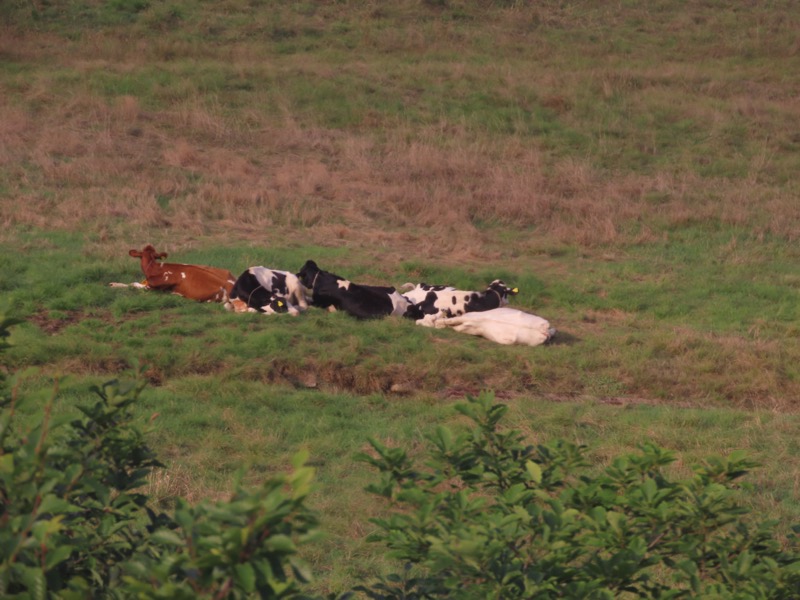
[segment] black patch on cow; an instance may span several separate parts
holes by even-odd
[[[272,287],[273,291],[279,292],[285,296],[289,294],[288,287],[286,281],[286,274],[273,271],[272,282]]]
[[[403,316],[410,319],[417,320],[423,319],[425,315],[424,306],[421,302],[417,304],[409,304]]]
[[[431,285],[424,283],[419,284],[419,286],[422,290],[426,291],[430,291],[439,292],[448,289],[448,286],[442,285]]]

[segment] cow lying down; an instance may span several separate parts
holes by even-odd
[[[255,266],[249,268],[238,277],[230,293],[230,300],[225,304],[225,308],[237,312],[258,312],[266,314],[287,313],[297,316],[301,310],[307,309],[308,305],[304,289],[296,275],[290,272],[270,269],[262,266]]]
[[[308,260],[297,274],[301,284],[311,293],[312,303],[317,307],[332,310],[341,310],[358,319],[380,318],[391,315],[396,316],[404,315],[410,302],[396,291],[394,287],[357,284],[335,274],[323,270],[312,260]]]
[[[534,346],[540,345],[551,339],[555,333],[555,329],[551,328],[548,321],[538,316],[508,307],[502,307],[480,312],[470,312],[454,317],[440,317],[435,319],[434,324],[436,328],[451,328],[457,331],[473,335],[481,336],[497,343],[506,345],[515,344]]]
[[[140,259],[142,269],[146,281],[129,284],[115,283],[108,284],[112,287],[131,287],[168,292],[201,302],[226,302],[230,291],[235,282],[235,278],[228,270],[209,266],[178,263],[165,263],[161,261],[168,256],[166,252],[157,252],[153,246],[148,244],[142,250],[130,249],[129,256]]]
[[[400,289],[414,288],[404,292],[403,296],[411,302],[404,316],[414,320],[421,325],[432,327],[436,319],[443,317],[453,317],[472,312],[486,311],[507,305],[509,295],[516,295],[519,291],[517,287],[512,288],[506,285],[503,281],[498,279],[491,282],[484,292],[458,290],[452,287],[439,285],[435,286],[421,283],[414,286],[410,283],[404,284]]]

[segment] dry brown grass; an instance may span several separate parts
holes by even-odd
[[[609,172],[593,167],[592,157],[552,157],[531,138],[481,136],[454,122],[418,127],[378,120],[381,130],[331,130],[307,125],[287,104],[279,120],[249,108],[233,114],[215,98],[192,95],[160,110],[145,110],[137,97],[124,94],[107,101],[85,89],[59,96],[45,74],[0,101],[0,163],[7,180],[0,220],[7,226],[107,228],[112,221],[135,233],[158,230],[158,237],[236,232],[240,236],[259,236],[265,227],[279,227],[287,240],[301,235],[335,244],[357,231],[365,246],[422,241],[420,256],[443,251],[440,246],[425,248],[425,238],[447,239],[445,252],[465,252],[481,239],[479,230],[485,223],[530,228],[553,243],[588,247],[648,242],[658,228],[714,220],[796,240],[800,214],[793,192],[761,180],[773,165],[774,147],[767,143],[744,181],[702,178],[685,170],[662,169],[650,174]],[[638,103],[659,103],[659,95],[678,86],[729,100],[733,109],[751,120],[754,127],[770,127],[777,113],[789,121],[799,110],[777,90],[766,87],[739,88],[722,80],[713,80],[698,66],[672,62],[664,68],[611,66],[588,72],[589,82],[609,98],[636,90]],[[58,40],[47,34],[27,34],[8,28],[1,37],[0,54],[18,61],[38,62],[57,58],[64,68],[87,76],[102,69],[132,74],[163,51],[98,32],[70,45],[70,53],[56,53]],[[548,70],[526,74],[508,65],[477,66],[479,78],[498,78],[507,91],[536,80],[545,93],[540,101],[569,122],[587,73],[569,74]],[[215,57],[236,61],[243,76],[264,70],[297,69],[324,78],[335,72],[319,60],[301,56],[286,58],[286,66],[263,67],[263,50],[237,42]],[[512,45],[518,35],[510,25],[528,17],[539,24],[579,17],[566,10],[548,10],[529,15],[512,12],[492,16],[503,44]],[[375,44],[416,48],[431,40],[444,40],[441,24],[412,36],[410,23]],[[709,123],[725,122],[727,115],[686,95],[685,117]],[[455,60],[447,72],[477,77],[475,67]],[[365,62],[351,68],[369,73],[376,66]],[[442,67],[420,65],[422,73]],[[204,54],[194,46],[183,53]]]
[[[518,139],[474,141],[465,131],[451,130],[446,148],[441,143],[441,131],[393,131],[384,143],[358,133],[301,129],[290,122],[276,125],[265,123],[251,131],[238,131],[211,107],[183,106],[172,112],[143,113],[136,99],[125,95],[111,104],[86,96],[63,101],[55,99],[42,118],[30,118],[19,106],[1,105],[3,143],[0,147],[0,165],[9,175],[11,189],[0,213],[4,224],[77,229],[116,220],[136,230],[155,228],[194,236],[216,226],[256,234],[273,225],[313,235],[315,229],[339,239],[356,230],[367,245],[385,239],[385,231],[402,230],[475,243],[477,222],[529,227],[557,242],[584,246],[635,243],[649,240],[658,221],[673,226],[712,219],[739,226],[755,224],[757,231],[796,238],[800,209],[788,194],[752,179],[744,182],[708,181],[686,173],[608,176],[578,158],[551,161],[537,148]],[[651,193],[667,200],[654,204],[647,199]],[[644,224],[631,230],[630,223]]]
[[[294,230],[318,240],[340,240],[357,231],[367,245],[387,243],[387,232],[401,229],[418,241],[431,234],[461,248],[475,244],[477,222],[536,228],[537,235],[550,237],[554,242],[589,246],[648,242],[658,225],[676,226],[713,219],[795,239],[800,216],[792,194],[759,181],[759,174],[771,164],[768,149],[754,163],[751,176],[745,182],[703,179],[686,172],[658,172],[651,175],[608,173],[596,170],[588,158],[552,159],[528,139],[479,139],[453,124],[419,131],[396,126],[377,139],[370,133],[334,131],[300,125],[290,112],[279,123],[258,114],[246,115],[247,130],[219,106],[193,100],[165,111],[143,112],[135,97],[123,96],[108,104],[94,97],[49,98],[35,85],[25,92],[25,103],[46,98],[47,110],[34,119],[16,105],[3,104],[1,164],[11,175],[13,203],[5,202],[0,216],[5,224],[52,225],[76,228],[114,218],[140,231],[155,227],[171,235],[197,235],[226,230],[257,235],[266,227],[279,225],[290,239]],[[753,99],[736,99],[742,110],[755,117],[768,109]],[[572,102],[567,96],[549,97],[554,107],[567,110]],[[626,81],[602,79],[610,94]],[[665,200],[655,204],[646,200],[652,193]],[[158,198],[169,198],[166,209],[159,206]]]

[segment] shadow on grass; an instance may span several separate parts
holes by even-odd
[[[566,345],[570,346],[579,343],[582,339],[565,331],[561,330],[557,330],[555,334],[547,343],[547,345]]]

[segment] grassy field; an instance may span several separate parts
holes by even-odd
[[[319,590],[338,590],[382,569],[381,551],[363,541],[383,507],[362,490],[373,475],[352,459],[370,436],[418,451],[433,425],[460,423],[451,405],[486,388],[511,406],[509,424],[539,440],[561,437],[587,445],[598,465],[649,440],[678,452],[677,469],[741,448],[764,465],[749,477],[754,489],[746,501],[761,515],[776,516],[784,529],[800,520],[800,455],[796,433],[800,420],[800,187],[796,178],[800,135],[800,18],[792,1],[735,5],[710,1],[589,3],[402,0],[393,3],[147,0],[11,2],[0,6],[0,303],[23,319],[2,367],[23,373],[18,390],[47,398],[58,379],[58,412],[88,400],[90,385],[139,371],[150,383],[138,411],[150,423],[152,443],[170,467],[152,480],[150,491],[167,507],[176,494],[195,500],[225,496],[236,470],[245,464],[248,482],[285,469],[298,448],[308,448],[318,472],[315,502],[329,536],[312,558]],[[226,267],[237,275],[252,264],[297,271],[307,259],[358,282],[393,285],[423,281],[479,290],[496,277],[521,288],[512,305],[546,317],[560,333],[545,348],[505,347],[451,331],[429,330],[395,318],[367,323],[313,309],[297,318],[240,315],[166,295],[107,287],[110,281],[136,282],[142,274],[127,250],[150,243],[170,254],[170,260]]]

